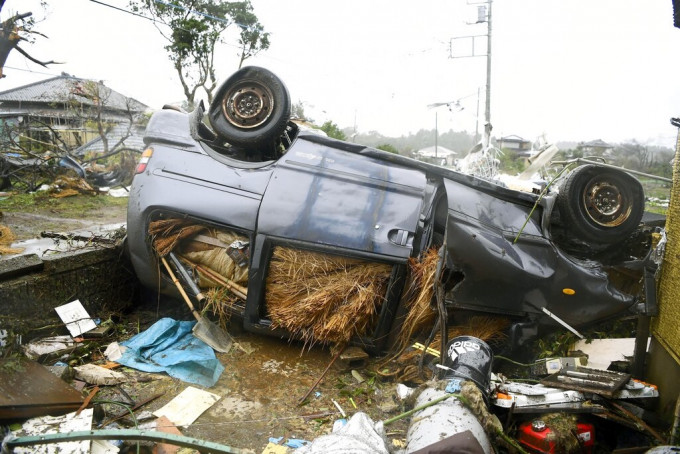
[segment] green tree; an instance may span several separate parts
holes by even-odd
[[[325,132],[329,137],[341,140],[346,140],[347,137],[338,126],[338,125],[333,122],[329,120],[324,123],[319,129]]]
[[[159,31],[168,42],[165,49],[178,74],[189,108],[193,108],[200,88],[207,94],[208,102],[212,102],[218,79],[215,73],[214,64],[215,53],[218,45],[225,42],[226,32],[231,25],[239,27],[239,36],[238,40],[240,47],[238,69],[245,60],[268,48],[270,44],[269,35],[260,23],[249,0],[233,2],[225,2],[221,0],[173,0],[166,2],[154,0],[131,0],[130,5],[133,10],[139,12],[147,11],[169,29],[159,28]]]
[[[399,154],[399,152],[397,149],[397,148],[390,144],[386,143],[385,143],[375,147],[378,149],[392,153],[397,154]]]
[[[313,119],[307,117],[304,107],[304,102],[300,100],[297,102],[292,104],[291,113],[291,118],[298,119],[310,123],[314,123]]]

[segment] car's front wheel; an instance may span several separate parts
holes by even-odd
[[[557,201],[561,216],[563,227],[576,237],[590,242],[610,244],[624,240],[638,227],[644,211],[644,192],[641,184],[636,178],[622,171],[595,165],[585,165],[575,169],[561,186]]]

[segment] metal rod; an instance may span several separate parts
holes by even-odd
[[[165,257],[161,257],[161,260],[173,282],[182,296],[189,308],[190,308],[191,312],[198,322],[202,321],[201,320],[201,316],[194,307],[193,304],[183,288],[181,284],[173,272]]]
[[[584,336],[579,333],[576,329],[572,327],[557,316],[548,310],[548,309],[544,307],[540,309],[547,315],[556,321],[570,331],[581,339],[584,339]]]
[[[635,424],[654,437],[660,444],[664,444],[666,440],[657,432],[647,424],[640,418],[621,405],[613,401],[609,401],[608,403],[615,407],[619,411],[632,420]]]
[[[164,393],[159,393],[141,401],[137,403],[130,407],[130,411],[133,412],[150,402],[164,395]],[[129,411],[125,411],[120,414],[100,424],[99,427],[103,427],[114,422],[119,420],[131,413]]]
[[[194,264],[197,270],[206,274],[209,278],[222,285],[227,287],[235,294],[239,297],[243,299],[247,299],[247,289],[239,285],[225,277],[214,272],[207,268],[197,264]]]
[[[342,347],[339,351],[333,358],[327,367],[321,375],[313,385],[302,398],[298,401],[298,406],[302,404],[309,396],[318,385],[325,376],[330,369],[334,363],[340,356],[346,347]]]

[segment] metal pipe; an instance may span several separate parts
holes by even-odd
[[[132,429],[124,429],[120,430],[102,430],[76,431],[67,433],[45,434],[17,438],[6,441],[6,445],[10,448],[56,443],[67,441],[100,440],[125,440],[148,441],[159,443],[165,443],[194,449],[206,453],[235,454],[250,453],[251,451],[232,447],[216,443],[185,436],[153,431]]]

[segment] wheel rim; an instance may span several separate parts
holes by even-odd
[[[630,215],[632,208],[631,202],[615,183],[611,182],[594,179],[586,185],[583,202],[588,216],[595,224],[605,227],[615,227],[622,224]]]
[[[230,90],[224,98],[223,105],[223,112],[228,122],[237,127],[247,129],[256,127],[262,125],[271,116],[274,106],[273,93],[265,86],[257,83],[249,82],[243,82]]]

